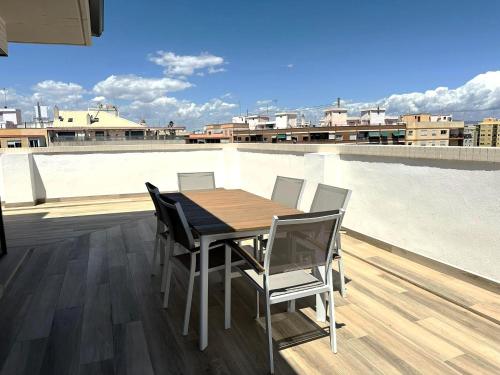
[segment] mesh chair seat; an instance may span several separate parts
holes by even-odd
[[[272,287],[270,291],[270,298],[281,296],[287,294],[310,289],[323,287],[326,291],[325,283],[314,276],[309,271],[303,270],[299,270],[290,272],[277,274],[269,276],[269,282]],[[262,291],[264,291],[264,285],[263,274],[258,274],[254,269],[245,267],[240,267],[240,270],[254,283],[256,287]]]
[[[219,268],[224,268],[225,262],[225,246],[226,245],[222,244],[218,246],[209,250],[209,269],[213,270]],[[179,261],[184,268],[189,271],[191,262],[191,254],[187,253],[178,255],[174,256],[174,258]],[[243,258],[233,251],[231,258],[231,264],[239,263],[239,262],[243,263]],[[200,259],[199,248],[197,248],[198,252],[196,255],[196,265],[195,272],[199,273],[200,269]]]

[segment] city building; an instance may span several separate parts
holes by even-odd
[[[434,116],[425,112],[420,114],[409,114],[401,116],[401,121],[406,124],[406,145],[419,146],[462,146],[464,138],[464,121],[453,121],[451,116]]]
[[[348,125],[347,109],[341,108],[339,103],[338,107],[333,107],[329,108],[324,111],[323,126],[344,126]]]
[[[19,109],[11,108],[3,107],[5,108],[0,108],[0,129],[10,128],[14,128],[21,124],[22,122],[21,110]]]
[[[32,129],[10,128],[2,128],[0,131],[0,148],[14,148],[41,147],[46,147],[48,142],[47,137],[47,129]]]
[[[275,114],[275,128],[280,129],[292,128],[296,128],[298,124],[297,123],[297,113],[295,112],[280,112]]]
[[[251,115],[246,117],[246,122],[249,126],[249,129],[255,129],[260,127],[258,126],[265,127],[269,122],[269,118],[268,116],[258,115]]]
[[[376,108],[370,108],[362,110],[361,111],[360,122],[361,120],[361,125],[385,125],[385,116],[386,110],[382,108],[378,107]]]
[[[248,124],[244,123],[227,123],[223,124],[209,124],[204,126],[202,133],[191,133],[186,139],[186,143],[227,143],[233,141],[233,131],[236,129],[242,129],[240,130],[248,129]]]
[[[479,131],[479,147],[500,147],[500,136],[499,132],[500,126],[500,119],[492,118],[485,118],[479,125],[480,130]]]
[[[280,129],[257,129],[235,130],[233,133],[233,141],[236,142],[292,143],[341,143],[364,144],[405,144],[405,125],[399,123],[395,125],[381,125],[376,127],[372,125],[342,126],[334,126],[312,127]]]
[[[78,141],[103,140],[145,139],[148,134],[148,127],[126,119],[119,116],[119,112],[117,106],[107,105],[100,105],[99,107],[86,110],[68,111],[70,110],[59,110],[56,106],[54,109],[54,120],[52,125],[48,128],[48,134],[50,142]],[[164,128],[166,132],[168,128]]]
[[[468,147],[474,147],[478,146],[479,136],[479,125],[477,124],[465,124],[464,127],[464,137],[463,146]]]
[[[241,116],[236,116],[232,117],[232,123],[243,123],[243,124],[247,123],[246,116],[239,115]]]

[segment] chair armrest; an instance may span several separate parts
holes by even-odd
[[[227,241],[226,244],[228,245],[242,257],[258,274],[262,274],[265,270],[261,263],[258,262],[251,254],[246,248],[253,248],[250,246],[245,246],[243,247],[232,241]]]

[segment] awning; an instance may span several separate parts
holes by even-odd
[[[398,130],[400,131],[396,131],[392,132],[392,135],[395,136],[405,136],[405,130]]]
[[[277,139],[282,139],[286,140],[286,134],[277,134]]]
[[[368,135],[370,137],[379,137],[380,135],[378,131],[374,132],[369,132]]]

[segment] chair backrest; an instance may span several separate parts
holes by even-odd
[[[160,220],[167,220],[167,225],[169,229],[169,234],[173,240],[189,250],[193,250],[195,247],[194,239],[186,218],[181,206],[179,202],[163,196],[158,195],[158,200],[160,212]]]
[[[350,190],[323,184],[319,183],[313,201],[311,205],[310,212],[318,212],[323,211],[338,210],[342,209],[345,211],[347,207],[352,191]]]
[[[271,199],[272,200],[290,208],[297,208],[298,203],[303,186],[305,180],[301,179],[279,176],[277,176],[272,194]]]
[[[314,213],[309,213],[274,217],[270,232],[267,249],[264,261],[265,276],[280,274],[285,274],[292,271],[308,269],[313,267],[326,266],[327,271],[331,267],[334,251],[334,240],[337,236],[344,211],[339,210]],[[273,285],[269,285],[269,289],[273,289]],[[281,280],[287,280],[285,275]]]
[[[200,190],[208,190],[215,189],[215,183],[214,172],[195,172],[193,173],[178,173],[178,181],[179,191]]]
[[[145,184],[152,200],[155,208],[156,214],[159,215],[159,206],[157,196],[160,193],[158,188],[154,185],[148,182],[145,183]]]

